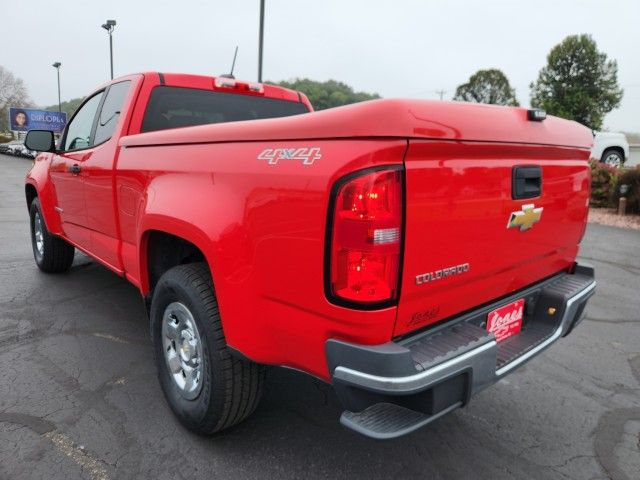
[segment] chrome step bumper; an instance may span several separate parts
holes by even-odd
[[[568,334],[581,319],[586,302],[595,292],[596,284],[592,267],[577,264],[573,274],[561,274],[429,330],[398,341],[376,346],[362,346],[330,339],[326,344],[327,356],[335,390],[346,409],[341,418],[342,424],[367,436],[380,439],[401,436],[425,425],[458,407],[465,405],[472,395],[487,387],[543,351],[560,338]],[[518,298],[525,298],[529,309],[521,334],[499,343],[483,326],[487,313]]]

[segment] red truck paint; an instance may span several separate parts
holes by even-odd
[[[215,90],[215,79],[189,75],[145,73],[116,79],[132,82],[115,134],[105,144],[70,154],[40,153],[25,181],[37,190],[48,230],[59,235],[138,287],[143,296],[151,291],[146,245],[152,231],[166,232],[186,240],[200,249],[211,269],[227,344],[256,362],[289,366],[330,381],[325,352],[326,339],[338,339],[365,345],[378,345],[572,268],[585,227],[590,176],[587,164],[592,132],[574,123],[550,117],[543,122],[528,122],[526,109],[457,103],[405,100],[380,100],[295,117],[200,126],[140,134],[145,109],[153,89],[161,84]],[[404,213],[398,302],[383,308],[365,310],[338,305],[327,299],[325,287],[326,231],[332,187],[347,174],[382,166],[402,169],[404,180]],[[542,219],[529,233],[505,228],[510,214],[532,201],[511,199],[511,168],[515,165],[540,165],[545,187],[534,205],[545,207]],[[305,165],[302,161],[279,161],[273,164],[258,157],[267,149],[315,149],[321,152],[321,158]],[[426,285],[415,281],[418,275],[469,263],[468,271]],[[265,84],[264,96],[309,104],[303,95]],[[83,167],[80,176],[69,175],[67,168],[76,163]]]

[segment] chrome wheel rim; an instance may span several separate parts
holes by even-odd
[[[610,153],[605,159],[605,163],[611,166],[616,167],[620,167],[621,165],[621,160],[620,156],[616,153]]]
[[[167,306],[163,314],[162,327],[162,337],[165,361],[170,375],[175,385],[182,396],[187,399],[193,399],[197,397],[202,387],[203,375],[202,342],[193,316],[187,307],[179,302],[173,302]]]
[[[43,227],[41,218],[39,212],[36,212],[34,216],[34,237],[36,249],[38,254],[42,256],[44,252],[44,242]]]

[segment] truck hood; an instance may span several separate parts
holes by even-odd
[[[540,122],[528,121],[527,109],[470,103],[418,100],[392,99],[381,99],[284,118],[215,124],[152,132],[121,137],[120,146],[131,147],[155,145],[281,140],[347,138],[406,138],[502,142],[565,146],[589,149],[593,141],[592,131],[576,123],[551,116]]]
[[[609,138],[607,137],[614,138],[626,138],[626,137],[623,133],[617,132],[594,132],[597,137]]]

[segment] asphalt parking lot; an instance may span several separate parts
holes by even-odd
[[[532,362],[476,397],[470,405],[405,438],[387,442],[370,441],[342,428],[338,422],[340,408],[329,387],[301,374],[273,367],[269,372],[265,395],[255,414],[236,428],[212,438],[198,437],[180,426],[165,403],[156,379],[145,314],[136,288],[81,254],[68,274],[53,276],[40,273],[33,262],[23,190],[23,176],[31,164],[30,160],[0,156],[0,479],[67,479],[283,478],[564,479],[640,480],[640,232],[590,224],[582,249],[582,258],[597,267],[598,291],[588,307],[583,325]]]

